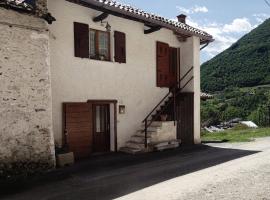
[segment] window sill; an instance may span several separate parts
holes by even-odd
[[[91,60],[96,61],[106,62],[111,63],[123,64],[127,64],[127,62],[118,62],[111,60],[103,60],[95,58],[91,58],[87,57],[88,58],[76,57],[78,58]]]
[[[90,58],[88,59],[97,61],[108,62],[112,62],[112,60],[103,60],[96,58]]]

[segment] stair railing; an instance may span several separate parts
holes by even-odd
[[[154,121],[158,119],[161,115],[162,112],[165,111],[172,101],[173,101],[174,109],[174,123],[176,120],[176,99],[178,96],[182,91],[194,78],[194,76],[193,76],[185,83],[183,87],[181,87],[181,83],[188,75],[193,69],[194,67],[192,66],[185,74],[173,87],[165,96],[152,110],[145,118],[142,122],[143,124],[144,122],[145,143],[145,148],[147,148],[148,144],[147,139],[148,133],[148,129]],[[170,97],[171,97],[172,94],[173,99],[169,101],[168,102],[160,111],[160,112],[155,115],[148,123],[148,119],[161,105],[163,103]]]

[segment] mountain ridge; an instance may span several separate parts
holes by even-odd
[[[201,82],[202,91],[207,92],[213,92],[222,91],[227,88],[234,87],[251,87],[266,84],[270,84],[270,19],[267,19],[266,21],[240,39],[230,47],[210,60],[204,63],[201,68],[201,76],[202,84]]]

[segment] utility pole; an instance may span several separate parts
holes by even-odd
[[[270,7],[270,2],[269,4],[268,0],[264,0],[266,4]]]

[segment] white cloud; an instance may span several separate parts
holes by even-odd
[[[191,10],[183,7],[177,6],[177,9],[182,13],[190,14],[191,12]]]
[[[203,6],[201,7],[197,5],[196,4],[194,8],[193,6],[193,9],[194,13],[199,13],[197,12],[206,13],[209,11],[207,7]]]
[[[187,14],[202,13],[207,13],[209,11],[207,7],[203,6],[200,6],[196,5],[190,8],[188,8],[177,6],[177,9],[181,12]]]
[[[188,17],[187,23],[192,26],[198,28],[207,32],[213,36],[215,40],[213,43],[212,43],[206,48],[203,51],[207,53],[208,57],[212,58],[213,57],[219,53],[223,51],[229,47],[235,42],[237,41],[237,38],[234,37],[228,34],[225,34],[223,30],[224,29],[224,25],[223,24],[213,23],[209,23],[203,26],[199,26],[198,23],[189,18]]]
[[[261,23],[265,21],[266,19],[270,18],[270,15],[265,13],[261,13],[257,14],[254,14],[253,17],[255,17],[256,21],[259,23]]]
[[[234,19],[231,23],[225,24],[213,22],[210,22],[207,20],[194,21],[191,17],[188,17],[187,22],[187,24],[196,28],[203,30],[212,35],[215,40],[215,41],[208,46],[208,47],[203,50],[203,52],[207,54],[207,57],[211,58],[228,48],[234,43],[241,37],[245,34],[247,33],[257,26],[258,25],[252,25],[248,18],[238,18]],[[204,25],[199,25],[202,24]]]
[[[215,41],[202,51],[207,55],[208,59],[213,57],[230,47],[234,43],[240,38],[247,33],[258,26],[267,19],[270,18],[270,14],[262,13],[258,13],[260,14],[255,14],[248,18],[246,17],[236,18],[229,23],[225,24],[226,23],[218,23],[215,21],[210,21],[206,19],[202,19],[194,20],[190,15],[187,19],[187,24],[198,29],[203,30],[212,35]],[[177,8],[180,12],[188,14],[201,13],[207,13],[209,10],[204,6],[200,6],[196,5],[190,8],[181,7],[177,6]]]
[[[225,24],[223,30],[224,32],[229,33],[235,33],[248,32],[254,28],[251,24],[249,20],[250,19],[244,18],[237,18],[236,20],[235,18],[231,24]]]

